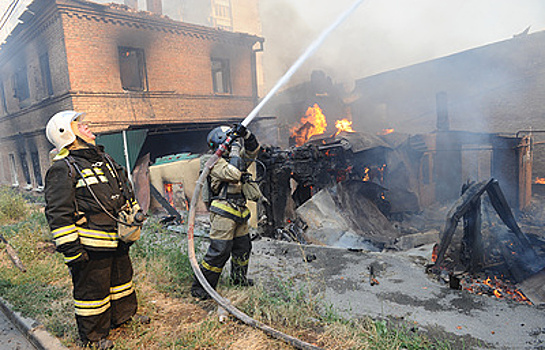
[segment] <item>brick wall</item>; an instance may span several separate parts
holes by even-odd
[[[49,165],[49,152],[53,147],[45,137],[45,125],[48,119],[55,113],[60,110],[73,108],[68,94],[69,85],[64,45],[62,39],[62,28],[60,18],[53,13],[45,11],[31,26],[24,28],[16,39],[7,42],[2,48],[0,55],[0,79],[3,83],[7,107],[7,112],[0,107],[0,152],[2,158],[0,176],[0,184],[9,185],[13,184],[10,162],[10,154],[14,157],[18,184],[25,187],[27,180],[22,170],[23,166],[22,161],[25,161],[30,177],[30,183],[34,189],[38,188]],[[13,71],[18,64],[26,67],[30,97],[22,103],[14,96]],[[45,52],[48,56],[54,95],[49,97],[42,78],[39,57]],[[32,153],[38,153],[38,162],[32,162]],[[25,153],[25,160],[21,159],[20,153]],[[35,176],[35,172],[42,174]]]
[[[19,153],[25,153],[32,184],[36,189],[39,181],[34,175],[31,153],[39,153],[40,173],[44,176],[49,164],[49,152],[53,147],[45,138],[45,125],[52,115],[60,110],[73,109],[86,112],[89,120],[97,132],[119,130],[129,125],[152,124],[215,122],[229,118],[242,118],[253,108],[251,57],[253,44],[260,38],[243,34],[227,32],[173,21],[165,17],[130,11],[114,5],[110,6],[66,0],[56,0],[56,4],[43,0],[36,0],[30,7],[36,16],[20,26],[20,31],[5,44],[0,52],[0,79],[4,82],[8,107],[6,112],[0,106],[0,145],[1,159],[0,184],[10,185],[12,181],[9,165],[9,153],[14,155],[19,183],[24,186],[26,182]],[[144,50],[148,90],[141,92],[125,92],[121,86],[118,46],[137,48]],[[211,56],[229,60],[232,94],[216,95],[213,91],[211,65]],[[13,95],[14,88],[12,78],[14,68],[19,63],[27,68],[30,96],[22,105]],[[49,97],[42,79],[39,57],[44,52],[48,53],[54,94]]]
[[[129,20],[116,18],[114,13],[90,16],[81,12],[65,11],[62,18],[64,28],[71,89],[77,93],[73,98],[74,108],[86,111],[90,122],[99,124],[101,131],[123,128],[127,124],[143,124],[157,122],[191,122],[220,120],[225,116],[244,117],[252,108],[252,93],[251,48],[255,40],[232,38],[233,33],[223,33],[216,30],[167,21],[162,25],[152,21],[134,23]],[[118,47],[130,47],[144,50],[148,92],[126,92],[122,89],[119,70]],[[216,96],[213,91],[211,68],[211,57],[229,59],[232,95]]]

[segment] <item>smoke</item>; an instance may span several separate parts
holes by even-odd
[[[545,3],[541,0],[525,0],[517,2],[510,0],[368,0],[349,19],[328,38],[324,44],[292,80],[292,84],[308,80],[311,70],[322,69],[336,81],[350,83],[363,77],[444,56],[472,48],[507,39],[531,26],[531,32],[545,29]],[[295,60],[320,32],[351,4],[353,0],[259,0],[265,46],[264,63],[266,82],[268,89]]]

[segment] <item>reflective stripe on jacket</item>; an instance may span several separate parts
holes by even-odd
[[[246,207],[245,202],[239,199],[233,200],[229,200],[229,195],[242,198],[242,184],[240,180],[242,172],[233,165],[231,165],[225,158],[220,158],[211,170],[210,174],[211,188],[213,196],[218,196],[220,191],[223,191],[222,186],[227,186],[226,192],[227,198],[213,199],[210,207],[210,211],[217,214],[231,219],[237,222],[242,223],[248,221],[250,217],[250,210]],[[259,151],[259,147],[251,153],[244,149],[241,153],[241,157],[246,160],[247,166],[256,158]]]
[[[131,188],[127,187],[124,191],[120,184],[126,183],[126,174],[123,168],[113,161],[114,170],[100,147],[88,148],[69,151],[71,158],[81,172],[77,171],[73,165],[61,157],[55,160],[46,175],[44,192],[46,203],[45,213],[58,251],[64,253],[66,263],[75,260],[84,249],[96,251],[114,251],[118,245],[117,230],[117,222],[105,213],[92,195],[87,186],[91,188],[101,203],[112,216],[116,217],[120,209],[128,200],[134,202],[134,196]]]

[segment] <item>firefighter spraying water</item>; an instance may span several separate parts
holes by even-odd
[[[206,163],[202,172],[199,178],[191,201],[188,220],[188,250],[190,260],[196,279],[200,284],[206,293],[215,300],[218,304],[240,320],[249,325],[260,329],[273,337],[284,341],[300,349],[318,349],[318,347],[305,342],[280,332],[248,316],[236,308],[226,299],[221,296],[212,288],[203,274],[196,259],[194,244],[194,230],[196,210],[196,205],[202,188],[212,169],[225,152],[229,150],[231,144],[237,139],[245,136],[247,128],[263,107],[281,87],[285,85],[293,75],[302,65],[320,46],[329,34],[348,18],[364,0],[357,0],[332,24],[322,32],[320,36],[314,41],[274,86],[269,92],[241,123],[237,125],[226,133],[225,139],[217,148],[215,152]]]

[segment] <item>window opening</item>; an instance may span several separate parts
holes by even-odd
[[[214,93],[227,94],[231,94],[231,87],[229,67],[229,60],[225,59],[212,58],[212,71],[213,85]]]
[[[215,27],[230,31],[233,30],[233,24],[231,8],[230,0],[212,0],[212,14],[211,18],[213,23],[211,24]]]
[[[27,161],[26,153],[21,152],[19,154],[21,165],[23,172],[24,177],[27,185],[26,188],[30,188],[32,187],[32,183],[30,175],[30,173]]]
[[[11,174],[12,186],[17,187],[15,186],[19,186],[18,178],[17,174],[17,170],[16,165],[15,158],[14,154],[9,154],[9,161]]]
[[[147,81],[145,65],[144,52],[142,49],[123,47],[119,47],[119,58],[121,82],[124,90],[137,91],[142,91],[147,90]]]
[[[40,67],[42,79],[42,83],[47,92],[47,96],[52,96],[53,94],[53,88],[50,69],[49,60],[49,56],[47,52],[45,52],[45,53],[41,55],[39,59],[40,63]]]
[[[41,172],[39,156],[38,152],[32,152],[31,154],[31,158],[33,170],[34,178],[36,183],[39,187],[43,187],[43,182]]]
[[[17,69],[14,75],[14,80],[15,96],[19,101],[21,107],[23,107],[22,102],[26,100],[30,97],[28,81],[27,70],[26,66],[22,66]]]

